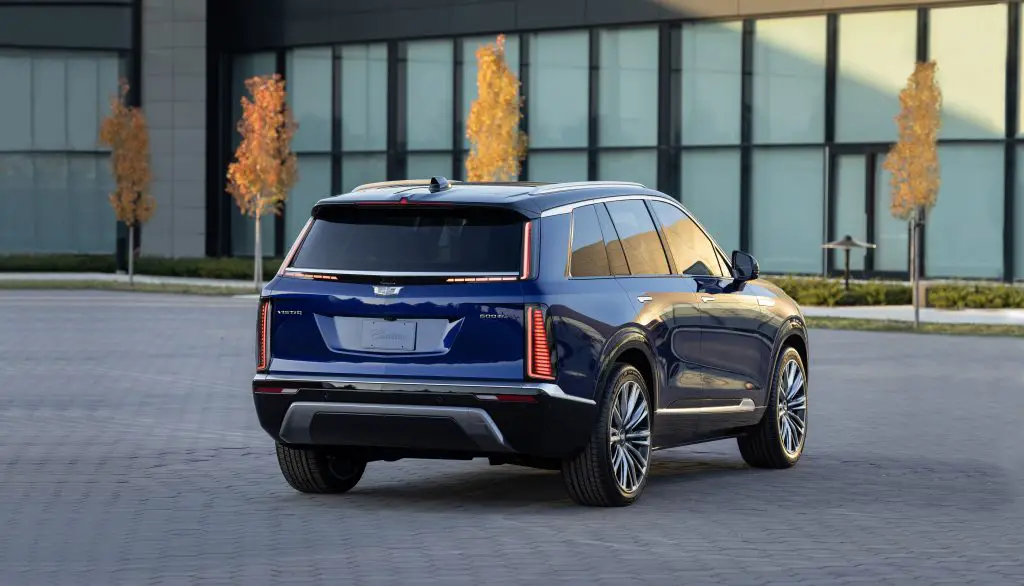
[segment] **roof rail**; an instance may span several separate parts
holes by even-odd
[[[413,187],[430,186],[432,179],[407,179],[403,180],[394,180],[362,184],[351,190],[351,192],[357,192],[372,189],[379,189],[401,187]],[[454,184],[462,183],[459,181],[453,180],[449,180],[447,183]]]
[[[576,182],[553,183],[539,188],[533,191],[532,194],[543,194],[584,188],[589,187],[627,187],[647,189],[643,184],[637,182],[621,181],[580,181]]]

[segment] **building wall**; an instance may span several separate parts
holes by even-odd
[[[129,77],[132,30],[131,0],[102,2],[76,1],[57,4],[40,0],[33,2],[0,0],[0,193],[0,254],[21,253],[114,253],[118,233],[115,218],[106,198],[112,188],[108,152],[98,144],[98,126],[109,111],[109,99],[117,94],[118,76]]]
[[[954,5],[964,0],[350,0],[326,2],[322,0],[222,0],[231,27],[225,30],[224,45],[234,51],[253,51],[279,47],[439,36],[453,36],[503,32],[507,33],[558,28],[586,27],[696,19],[733,19],[845,10],[858,10],[900,6],[904,7]]]
[[[133,0],[0,0],[0,45],[9,47],[66,48],[101,50],[115,49],[126,50],[131,48],[131,9]]]
[[[142,0],[142,105],[150,126],[153,179],[152,190],[157,206],[155,215],[145,227],[142,242],[143,254],[154,256],[187,257],[204,256],[206,247],[206,103],[207,97],[206,0]]]
[[[944,185],[926,231],[925,270],[928,277],[1024,278],[1023,191],[1015,187],[1018,150],[1020,3],[936,3],[929,9],[911,7],[823,13],[824,2],[804,2],[805,14],[762,15],[749,3],[732,3],[751,16],[735,19],[600,24],[594,11],[618,2],[587,2],[582,12],[556,1],[546,3],[551,13],[570,13],[562,24],[584,20],[591,26],[511,32],[508,39],[509,61],[522,80],[529,151],[521,178],[541,181],[612,179],[637,180],[680,198],[711,229],[724,248],[750,250],[768,273],[816,274],[841,268],[839,255],[826,256],[820,244],[847,234],[879,244],[877,251],[854,256],[854,269],[881,277],[907,274],[907,226],[888,214],[889,179],[881,163],[895,136],[900,92],[918,59],[937,59],[945,99],[939,147]],[[404,12],[419,10],[431,2],[384,2],[394,13],[371,37],[395,26],[388,40],[352,41],[341,22],[317,30],[309,20],[331,21],[341,4],[290,2],[269,5],[242,28],[265,46],[285,39],[296,47],[233,54],[232,104],[237,101],[242,78],[253,73],[283,72],[300,129],[294,144],[300,163],[300,177],[278,226],[283,246],[292,241],[316,199],[370,180],[437,175],[463,176],[465,118],[475,94],[475,49],[494,35],[437,36],[425,16],[418,35],[401,27]],[[436,10],[501,11],[510,5],[528,10],[528,0],[506,3],[446,4]],[[351,2],[346,9],[370,12],[384,5]],[[282,38],[265,18],[288,24]]]

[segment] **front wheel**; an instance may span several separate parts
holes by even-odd
[[[800,458],[804,449],[807,433],[807,379],[805,366],[799,352],[791,347],[786,347],[780,355],[776,365],[764,415],[759,423],[751,431],[737,439],[740,452],[744,460],[753,467],[778,469],[792,467]]]
[[[576,503],[589,506],[626,506],[636,501],[644,490],[649,475],[651,455],[651,402],[649,392],[639,371],[630,365],[621,365],[609,378],[609,385],[604,394],[598,418],[588,444],[580,452],[562,462],[563,480],[570,496]]]
[[[347,456],[343,453],[310,448],[293,448],[277,442],[276,447],[277,457],[282,474],[290,486],[299,492],[316,494],[331,493],[343,493],[352,489],[360,480],[365,470],[366,464],[365,460]]]

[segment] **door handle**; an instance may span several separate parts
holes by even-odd
[[[710,296],[702,296],[701,298],[702,302],[711,302],[715,300],[715,298]]]
[[[645,303],[652,300],[652,296],[638,296],[637,299],[640,303]]]

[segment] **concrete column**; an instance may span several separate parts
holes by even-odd
[[[197,257],[205,255],[205,239],[206,75],[206,0],[142,0],[142,105],[150,126],[153,178],[152,191],[157,203],[156,213],[144,229],[143,254],[151,256],[180,257]]]

